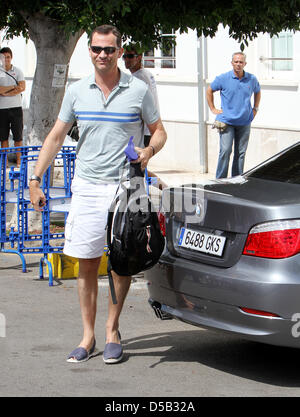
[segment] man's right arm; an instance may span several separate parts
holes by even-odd
[[[19,81],[18,85],[17,85],[10,87],[4,87],[8,90],[7,91],[2,93],[2,95],[8,97],[15,96],[22,93],[25,89],[26,87],[24,79],[23,81]]]
[[[65,138],[73,123],[67,123],[57,119],[56,123],[46,138],[44,142],[41,150],[33,173],[41,179],[46,170],[52,162],[55,157],[61,148]],[[40,183],[36,180],[32,180],[29,185],[30,195],[30,200],[35,210],[41,211],[46,202],[44,194],[40,188]]]
[[[206,96],[208,105],[213,114],[218,115],[216,114],[221,114],[223,111],[220,109],[216,109],[214,103],[214,95],[213,97],[214,92],[210,86],[207,89]]]
[[[16,85],[14,84],[15,85],[4,86],[0,86],[0,95],[2,95],[14,90],[15,90]]]

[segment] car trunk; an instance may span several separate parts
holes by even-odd
[[[163,193],[162,207],[166,217],[167,243],[169,251],[175,256],[197,261],[226,268],[233,266],[239,259],[242,254],[246,239],[251,228],[255,225],[268,221],[300,217],[299,185],[252,179],[245,180],[241,177],[239,180],[215,181],[205,185],[199,185],[191,184],[179,187],[165,189]]]

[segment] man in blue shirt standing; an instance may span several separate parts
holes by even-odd
[[[233,53],[232,60],[232,64],[233,70],[220,75],[216,77],[207,90],[207,101],[211,111],[217,116],[215,121],[219,122],[218,127],[220,135],[220,146],[219,157],[216,174],[216,178],[226,178],[228,174],[228,167],[234,141],[234,154],[232,166],[232,176],[242,175],[243,171],[245,155],[247,148],[250,132],[251,123],[258,111],[261,95],[259,82],[254,75],[243,71],[246,64],[246,55],[241,52]],[[213,95],[215,91],[220,91],[221,99],[221,109],[217,109],[214,104],[214,97]],[[254,106],[251,105],[251,97],[254,92]]]

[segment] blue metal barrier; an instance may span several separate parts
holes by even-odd
[[[8,252],[17,254],[21,259],[23,272],[26,272],[26,263],[24,254],[35,253],[40,253],[44,255],[40,262],[40,278],[43,278],[43,265],[46,264],[49,270],[49,285],[53,286],[53,280],[52,267],[47,258],[47,254],[55,252],[62,252],[63,246],[54,243],[59,239],[64,239],[64,233],[51,233],[50,228],[50,217],[51,213],[58,212],[64,213],[65,219],[68,212],[71,195],[71,183],[74,175],[75,161],[76,157],[75,146],[63,146],[60,152],[55,159],[55,163],[60,160],[63,173],[63,184],[58,186],[51,186],[51,167],[48,168],[42,179],[42,188],[46,198],[46,205],[42,213],[42,227],[40,233],[30,233],[28,226],[28,215],[30,211],[34,211],[30,203],[28,181],[28,164],[33,161],[37,160],[39,152],[41,148],[40,146],[24,147],[2,148],[0,154],[0,257],[2,252]],[[7,209],[8,204],[17,204],[17,230],[11,229],[8,234],[6,229]],[[8,158],[9,153],[21,152],[21,165],[17,171],[11,166],[7,179]],[[32,241],[37,241],[38,246],[32,246]],[[11,245],[11,249],[7,249],[7,245]],[[6,188],[9,181],[10,187]]]
[[[150,193],[149,188],[150,185],[157,184],[158,180],[158,178],[156,177],[149,177],[147,168],[145,168],[145,178],[146,190],[148,197]]]

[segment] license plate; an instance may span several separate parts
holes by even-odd
[[[222,236],[217,236],[217,235],[200,232],[185,228],[181,228],[179,240],[178,245],[182,247],[201,252],[206,253],[217,256],[222,256],[226,240],[226,238]]]

